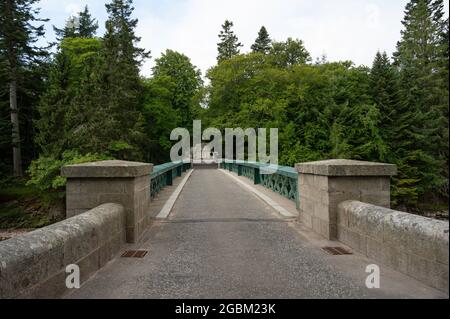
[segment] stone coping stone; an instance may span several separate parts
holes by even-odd
[[[341,159],[331,159],[333,160],[328,160],[296,164],[295,169],[300,173],[327,176],[393,176],[397,174],[397,169],[396,165],[383,163],[361,161]]]
[[[101,161],[70,165],[64,166],[61,171],[62,172],[62,176],[70,178],[127,178],[138,177],[150,174],[153,170],[153,164],[127,161],[113,160],[108,160],[106,161]]]

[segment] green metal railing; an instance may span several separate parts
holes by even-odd
[[[298,188],[298,174],[294,168],[285,166],[272,165],[255,162],[250,162],[234,160],[226,160],[221,163],[221,168],[234,172],[240,176],[244,176],[252,180],[255,184],[259,184],[295,202],[297,207],[299,207]]]
[[[181,176],[183,172],[187,171],[191,167],[191,163],[179,162],[170,162],[160,165],[154,166],[153,171],[150,175],[151,183],[151,196],[152,200],[165,186],[173,185],[173,180],[177,177]]]

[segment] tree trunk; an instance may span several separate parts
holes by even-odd
[[[10,109],[11,113],[12,133],[13,158],[14,176],[21,177],[23,176],[22,166],[21,149],[20,133],[19,122],[19,112],[17,106],[17,84],[15,80],[10,81]]]

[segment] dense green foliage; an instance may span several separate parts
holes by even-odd
[[[66,165],[85,163],[87,162],[111,159],[106,156],[95,154],[90,154],[82,155],[75,151],[65,151],[60,158],[42,156],[37,160],[33,161],[28,170],[28,171],[32,177],[26,185],[33,186],[43,191],[52,189],[57,190],[64,186],[66,181],[64,177],[60,176],[61,168]]]
[[[223,129],[227,127],[275,127],[279,127],[279,162],[285,165],[292,165],[298,162],[334,158],[342,158],[389,162],[398,165],[399,173],[394,179],[392,192],[394,205],[406,208],[416,207],[419,201],[432,201],[448,199],[448,20],[443,20],[443,1],[413,0],[408,4],[401,39],[392,65],[389,57],[384,53],[377,53],[371,69],[356,66],[349,62],[333,63],[321,62],[310,64],[311,58],[302,41],[289,38],[284,42],[273,41],[269,50],[259,50],[261,39],[269,39],[267,30],[261,31],[252,53],[237,55],[228,58],[209,70],[207,76],[211,83],[208,89],[209,107],[205,115],[208,124]]]
[[[147,151],[145,158],[148,161],[156,163],[169,160],[170,150],[173,144],[170,140],[170,134],[173,129],[179,127],[191,128],[193,119],[201,112],[200,101],[203,90],[202,91],[203,82],[201,76],[200,70],[193,65],[188,57],[180,53],[168,49],[161,57],[156,59],[156,63],[152,70],[153,72],[153,77],[145,81],[145,93],[143,111],[146,125],[147,147],[143,148]]]
[[[171,147],[170,132],[177,127],[191,128],[193,119],[201,119],[204,127],[279,128],[279,163],[285,165],[331,158],[345,158],[394,163],[400,168],[392,186],[394,205],[406,208],[416,207],[419,202],[436,202],[448,199],[448,97],[448,27],[448,19],[444,19],[443,0],[411,0],[406,9],[402,35],[392,60],[385,52],[376,53],[372,67],[356,66],[350,61],[328,63],[324,58],[315,63],[301,39],[272,40],[265,27],[261,27],[250,52],[241,54],[242,45],[233,30],[233,22],[226,20],[219,35],[217,63],[207,71],[208,85],[204,85],[200,71],[183,53],[167,50],[156,58],[151,78],[142,78],[139,74],[142,63],[150,54],[138,47],[140,39],[134,34],[138,21],[132,18],[132,0],[112,0],[106,7],[108,15],[103,36],[96,37],[97,23],[86,8],[75,17],[70,17],[63,29],[55,28],[58,35],[57,50],[47,63],[36,63],[41,51],[31,47],[39,30],[25,30],[19,25],[2,28],[0,47],[1,56],[0,127],[1,172],[6,175],[12,171],[12,129],[9,119],[9,84],[13,73],[7,63],[6,38],[13,39],[22,50],[23,57],[35,57],[17,60],[21,140],[30,177],[29,184],[43,190],[60,188],[65,182],[58,174],[62,165],[106,158],[146,161],[157,164],[167,161]],[[1,4],[20,3],[25,6],[36,2],[29,0],[9,0]],[[13,37],[2,30],[20,29],[21,37]],[[7,15],[0,13],[2,24],[9,21]],[[21,16],[32,21],[34,16]]]
[[[43,59],[47,56],[47,52],[36,44],[39,38],[44,35],[44,25],[35,25],[47,20],[38,18],[39,9],[35,9],[34,4],[39,0],[5,0],[0,2],[0,77],[4,82],[0,90],[0,96],[9,96],[9,104],[11,123],[10,130],[12,138],[11,142],[13,165],[13,172],[15,176],[20,177],[23,175],[22,146],[23,139],[20,132],[21,125],[19,124],[24,112],[19,112],[19,107],[18,102],[24,95],[27,100],[34,92],[27,91],[31,85],[26,77],[31,75],[40,82],[42,74],[39,72],[42,65]],[[33,110],[29,108],[25,111],[28,115],[32,115]],[[29,120],[25,122],[25,127],[29,129],[30,124]],[[39,94],[40,86],[34,87]],[[5,90],[9,90],[9,94],[4,94]],[[30,142],[29,135],[25,139]],[[31,98],[34,103],[35,99]]]

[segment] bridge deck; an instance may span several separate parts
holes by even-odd
[[[274,210],[222,172],[218,170],[195,170],[182,192],[167,220],[155,222],[149,229],[142,244],[132,247],[148,250],[148,254],[143,259],[127,258],[116,258],[81,287],[68,297],[75,298],[339,298],[440,297],[441,293],[390,269],[381,267],[382,275],[381,289],[371,291],[365,287],[365,267],[373,262],[358,255],[346,256],[330,256],[320,249],[321,241],[307,237],[297,222],[280,217]]]

